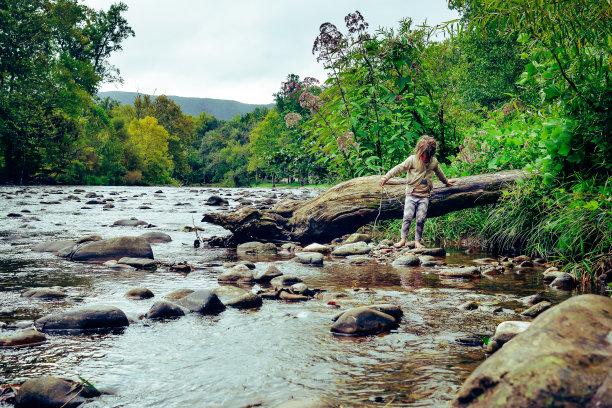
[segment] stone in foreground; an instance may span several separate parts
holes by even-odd
[[[28,380],[20,387],[15,400],[15,408],[73,408],[85,403],[87,399],[100,396],[100,393],[87,385],[75,381],[46,376]]]
[[[478,267],[457,267],[453,268],[443,268],[438,271],[438,273],[441,277],[456,278],[474,278],[480,276],[480,271]]]
[[[371,248],[365,242],[361,241],[361,242],[352,243],[343,245],[337,248],[331,253],[333,256],[344,257],[351,255],[362,255],[371,252]]]
[[[95,306],[92,306],[55,314],[48,315],[39,319],[34,322],[35,326],[39,331],[46,332],[78,332],[101,331],[121,329],[129,325],[128,320],[124,312],[115,307]]]
[[[76,261],[101,263],[110,260],[118,260],[125,257],[138,258],[144,258],[153,259],[153,253],[150,244],[146,239],[139,237],[118,237],[115,238],[87,243],[76,249],[72,256],[72,260]]]
[[[177,303],[192,312],[203,314],[216,314],[226,309],[225,306],[213,292],[214,291],[203,289],[205,290],[198,290],[180,299]]]
[[[41,344],[45,342],[46,338],[44,334],[33,328],[30,328],[11,335],[5,336],[0,336],[0,347],[19,347],[36,346]]]
[[[324,262],[324,257],[321,253],[315,252],[301,252],[296,254],[295,260],[300,263],[310,265],[322,266]]]
[[[152,306],[148,312],[145,315],[146,318],[155,320],[168,319],[178,318],[185,315],[184,311],[178,306],[166,301],[156,301]]]
[[[527,330],[510,340],[499,350],[485,361],[469,376],[452,402],[451,407],[522,407],[526,408],[545,407],[608,407],[612,398],[612,349],[611,345],[612,317],[612,299],[602,296],[589,294],[573,297],[546,311],[536,318]]]
[[[350,309],[341,314],[329,331],[336,335],[349,336],[360,336],[376,334],[392,330],[398,326],[398,321],[391,315],[375,309],[372,307],[365,306]]]

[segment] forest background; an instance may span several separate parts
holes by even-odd
[[[439,141],[438,156],[447,175],[452,177],[517,168],[526,169],[532,175],[495,205],[466,210],[428,221],[431,239],[457,242],[471,238],[495,250],[517,248],[552,259],[585,279],[595,279],[611,269],[612,146],[610,109],[612,105],[612,7],[609,0],[451,0],[448,6],[461,12],[462,19],[435,27],[417,26],[407,17],[395,29],[371,30],[359,11],[347,14],[343,28],[324,22],[311,50],[329,74],[323,81],[291,75],[280,79],[273,109],[260,108],[226,122],[204,112],[196,117],[183,114],[179,106],[166,96],[139,95],[130,106],[96,96],[100,84],[120,80],[118,69],[107,62],[110,55],[121,50],[122,42],[135,34],[122,15],[128,7],[120,2],[105,10],[94,11],[75,0],[0,0],[0,181],[14,183],[119,184],[218,184],[228,186],[247,186],[263,182],[334,183],[353,177],[383,173],[409,155],[419,135],[430,134]],[[387,229],[394,232],[398,225],[391,223]]]

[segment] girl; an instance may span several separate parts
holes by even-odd
[[[412,218],[416,215],[415,248],[424,248],[421,239],[429,202],[430,194],[433,188],[433,173],[435,173],[438,179],[448,186],[454,185],[456,179],[447,180],[437,161],[434,156],[437,148],[437,143],[431,136],[423,135],[417,142],[415,154],[408,157],[405,161],[391,169],[380,181],[381,187],[385,185],[389,179],[407,170],[406,181],[407,179],[406,196],[401,233],[401,240],[393,245],[399,249],[405,245]]]

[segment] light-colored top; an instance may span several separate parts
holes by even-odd
[[[419,196],[424,196],[428,197],[433,189],[433,174],[435,174],[439,180],[445,184],[449,184],[436,158],[432,157],[429,163],[424,163],[414,155],[411,155],[403,162],[392,168],[384,177],[390,179],[403,172],[407,172],[406,179],[407,183],[406,190],[406,194],[413,194],[413,192],[419,185],[424,178],[427,183],[426,189],[418,188],[416,192]]]

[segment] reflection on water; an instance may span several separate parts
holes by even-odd
[[[459,346],[456,337],[490,335],[500,321],[518,319],[511,305],[518,297],[541,292],[557,303],[569,294],[546,289],[536,268],[517,269],[497,277],[465,280],[439,278],[434,268],[396,268],[386,265],[352,265],[328,257],[324,267],[308,267],[289,261],[290,257],[240,258],[233,250],[192,248],[194,233],[185,232],[184,226],[203,226],[202,237],[227,234],[221,227],[200,223],[202,213],[224,209],[203,204],[212,193],[224,196],[234,208],[243,197],[255,202],[289,195],[302,200],[315,193],[305,190],[179,188],[173,187],[156,188],[86,187],[80,193],[73,187],[43,187],[27,188],[1,187],[0,198],[0,321],[10,324],[0,335],[45,314],[93,303],[120,307],[134,321],[123,334],[53,335],[40,347],[2,350],[0,383],[16,383],[42,374],[75,378],[80,376],[113,393],[86,405],[90,407],[238,407],[251,405],[272,406],[293,398],[317,396],[350,406],[444,406],[472,370],[485,358],[482,349]],[[175,289],[214,288],[223,262],[236,259],[251,259],[261,271],[274,263],[283,273],[300,277],[311,287],[327,290],[318,299],[296,304],[268,301],[257,311],[227,310],[217,316],[188,315],[178,320],[152,323],[137,319],[156,301]],[[180,274],[161,268],[157,272],[112,270],[98,265],[71,263],[47,253],[32,253],[31,246],[49,240],[72,239],[92,234],[108,237],[159,231],[172,235],[172,243],[152,244],[156,259],[171,262],[186,261],[196,267],[192,273]],[[405,313],[399,328],[389,334],[359,338],[336,338],[329,333],[331,317],[338,313],[337,304],[343,307],[387,301],[401,306]],[[46,301],[20,297],[23,290],[42,287],[60,289],[69,296],[61,301]],[[147,287],[156,294],[155,298],[139,301],[129,300],[123,295],[134,287]],[[134,216],[155,226],[151,228],[112,227],[113,221]],[[470,265],[472,259],[486,256],[452,251],[446,262]],[[111,198],[115,208],[104,210],[101,205],[87,204],[86,193],[96,193],[96,200]],[[458,307],[468,300],[479,301],[480,309],[467,312]],[[138,209],[142,204],[152,208],[145,210]],[[22,217],[6,217],[11,212]]]

